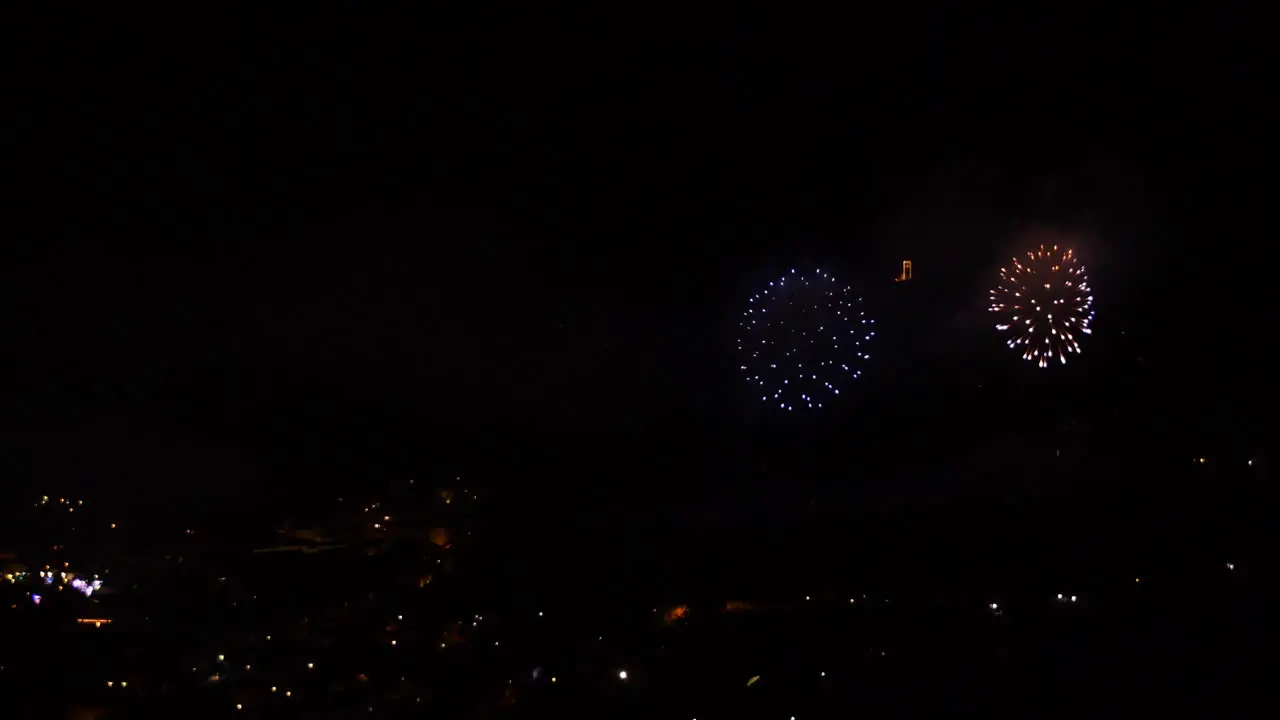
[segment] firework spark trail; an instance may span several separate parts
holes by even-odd
[[[995,328],[1005,334],[1008,347],[1022,350],[1024,358],[1046,368],[1054,357],[1065,364],[1068,354],[1080,354],[1079,337],[1091,333],[1090,324],[1094,316],[1092,292],[1084,266],[1078,263],[1073,250],[1042,245],[1020,258],[1013,258],[1011,266],[1000,270],[1001,282],[991,292],[990,311],[1005,316]]]
[[[840,394],[841,387],[861,376],[861,365],[870,358],[868,351],[869,342],[875,335],[875,320],[868,318],[861,300],[848,286],[839,284],[830,274],[818,270],[799,274],[793,269],[750,298],[741,322],[737,346],[741,358],[740,369],[762,402],[789,411],[797,408],[821,408]]]

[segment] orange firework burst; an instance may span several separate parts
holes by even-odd
[[[1036,250],[1027,252],[1023,258],[1014,258],[1011,268],[1001,268],[1001,282],[991,293],[990,311],[1006,316],[995,328],[1006,335],[1009,347],[1023,350],[1023,358],[1044,367],[1055,357],[1065,364],[1069,354],[1080,354],[1078,336],[1092,333],[1089,326],[1093,318],[1093,298],[1084,266],[1077,263],[1073,250],[1042,245]]]

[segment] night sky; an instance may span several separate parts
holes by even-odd
[[[1256,383],[1270,365],[1267,267],[1272,140],[1266,138],[1270,58],[1233,2],[1203,12],[1167,7],[1152,15],[1090,14],[1073,3],[1024,15],[902,6],[833,17],[600,15],[481,18],[309,12],[295,17],[83,16],[8,22],[7,83],[0,135],[8,175],[3,246],[4,464],[15,479],[51,472],[118,479],[121,488],[168,474],[244,487],[316,467],[394,473],[467,442],[571,447],[594,438],[700,438],[757,423],[741,401],[731,339],[742,301],[773,271],[811,259],[863,284],[900,352],[840,416],[851,433],[871,432],[864,416],[904,391],[957,427],[1019,414],[958,399],[978,379],[1045,395],[1081,387],[1092,404],[1143,381],[1136,407],[1159,408],[1222,438],[1253,431],[1272,393]],[[1002,260],[1018,249],[1016,229],[1039,223],[1078,231],[1098,295],[1097,347],[1057,388],[1003,351],[981,308]],[[915,260],[918,283],[908,301],[891,281],[904,257]]]

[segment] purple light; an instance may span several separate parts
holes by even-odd
[[[98,587],[93,586],[78,578],[72,580],[71,585],[73,588],[81,592],[86,596],[90,596]],[[95,581],[99,585],[100,587],[100,582]]]

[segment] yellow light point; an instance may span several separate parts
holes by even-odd
[[[106,683],[109,688],[114,686],[114,682],[112,681],[107,681],[107,683]]]
[[[128,683],[124,681],[121,682],[121,687],[124,688],[126,688]]]
[[[286,691],[285,694],[286,697],[291,697],[292,695],[291,691]]]

